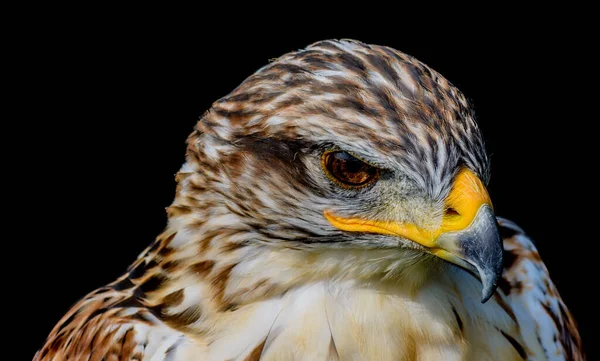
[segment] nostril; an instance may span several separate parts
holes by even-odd
[[[453,208],[450,207],[446,209],[445,214],[447,216],[460,216],[460,213]]]

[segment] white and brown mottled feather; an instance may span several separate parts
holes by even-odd
[[[581,341],[575,322],[568,310],[551,280],[548,272],[534,244],[518,226],[507,220],[499,218],[499,223],[504,231],[505,268],[500,289],[507,299],[518,320],[527,345],[537,355],[542,355],[549,360],[583,360]]]
[[[380,235],[343,233],[330,226],[322,212],[333,204],[347,213],[399,219],[429,212],[435,222],[439,209],[460,167],[467,167],[485,181],[489,178],[489,166],[481,135],[465,97],[443,77],[414,58],[393,49],[350,41],[324,41],[280,58],[256,72],[230,94],[216,102],[198,123],[188,139],[187,159],[177,176],[176,199],[168,209],[169,223],[164,233],[145,251],[119,280],[86,296],[56,325],[34,361],[87,360],[191,361],[262,360],[583,360],[580,341],[573,321],[555,289],[532,243],[513,225],[501,219],[508,262],[500,290],[486,305],[480,302],[481,284],[471,275],[400,240]],[[358,194],[340,189],[322,173],[318,155],[325,149],[344,149],[383,169],[394,169],[387,175],[394,187],[382,183]]]

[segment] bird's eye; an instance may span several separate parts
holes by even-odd
[[[370,184],[378,178],[379,174],[379,169],[364,162],[344,151],[328,151],[323,154],[322,159],[322,165],[328,177],[341,186],[347,188],[359,188]]]

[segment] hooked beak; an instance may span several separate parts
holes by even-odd
[[[476,175],[467,169],[463,169],[457,176],[454,182],[453,187],[446,201],[446,212],[440,226],[435,229],[429,229],[421,228],[412,223],[405,223],[341,217],[328,210],[324,212],[325,218],[335,227],[344,231],[382,234],[399,236],[417,243],[425,247],[430,253],[470,271],[479,276],[483,286],[482,293],[482,303],[486,302],[493,295],[503,271],[503,251],[501,239],[489,196],[485,187]]]

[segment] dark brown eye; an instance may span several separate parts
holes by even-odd
[[[340,151],[331,151],[323,153],[322,163],[327,175],[334,181],[342,186],[346,187],[357,188],[365,186],[376,180],[379,174],[379,169],[368,164],[358,159],[346,152]]]

